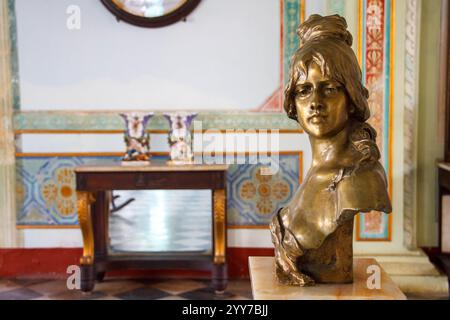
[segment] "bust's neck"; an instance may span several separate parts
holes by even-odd
[[[337,134],[332,137],[324,138],[318,138],[310,136],[310,141],[312,149],[312,166],[323,165],[329,165],[333,166],[338,164],[344,151],[346,150],[349,142],[349,133],[350,131],[349,126],[347,126]]]

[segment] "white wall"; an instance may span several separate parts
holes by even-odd
[[[305,2],[305,19],[307,19],[310,15],[314,14],[327,15],[327,1],[325,0],[308,0],[306,1]]]
[[[147,29],[116,22],[115,18],[99,1],[87,0],[16,0],[21,100],[23,110],[90,109],[251,109],[259,107],[276,89],[280,82],[280,2],[276,0],[203,0],[187,21],[156,29]],[[66,25],[69,16],[66,12],[69,5],[77,5],[81,10],[81,30],[69,30]]]

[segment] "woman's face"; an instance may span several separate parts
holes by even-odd
[[[340,132],[347,124],[349,119],[347,106],[348,102],[344,87],[338,82],[323,75],[321,69],[316,63],[312,62],[308,69],[308,74],[306,79],[299,79],[295,88],[295,96],[294,100],[297,111],[298,120],[303,129],[310,135],[317,138],[328,138],[333,136]]]

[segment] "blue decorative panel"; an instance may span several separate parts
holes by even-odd
[[[292,154],[280,155],[279,160],[279,172],[273,175],[261,175],[260,168],[264,165],[258,164],[251,164],[235,165],[231,166],[228,172],[227,181],[228,219],[228,225],[239,226],[260,226],[267,225],[274,214],[282,207],[286,205],[293,196],[299,185],[302,173],[301,154]]]
[[[17,159],[16,165],[17,225],[28,225],[35,226],[42,225],[71,226],[79,224],[76,212],[76,200],[74,167],[79,165],[93,163],[119,161],[120,157],[92,157],[85,156],[81,157],[22,157]]]
[[[106,157],[24,157],[17,159],[16,172],[16,184],[18,216],[17,221],[17,225],[76,225],[78,222],[76,212],[76,202],[75,181],[73,169],[76,166],[89,163],[94,161],[105,160]],[[108,160],[114,160],[111,156]]]
[[[17,224],[24,226],[37,226],[41,225],[50,226],[74,226],[78,224],[76,209],[75,177],[73,169],[77,165],[104,162],[119,161],[119,157],[79,156],[81,157],[22,157],[17,159],[16,176],[17,207],[18,211]],[[286,205],[299,185],[301,170],[301,153],[280,155],[278,159],[274,158],[279,165],[279,172],[273,175],[261,175],[261,164],[243,164],[230,166],[227,177],[228,225],[250,226],[266,225],[274,213],[281,207]],[[204,205],[210,210],[210,201]],[[153,157],[153,159],[165,159],[165,157]]]

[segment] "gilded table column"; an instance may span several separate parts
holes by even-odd
[[[214,243],[213,262],[212,283],[216,293],[223,293],[227,285],[227,276],[226,253],[226,202],[226,193],[224,189],[220,189],[218,190],[213,190],[213,233]]]
[[[83,191],[77,191],[77,201],[78,217],[83,239],[83,255],[80,260],[80,265],[92,265],[94,261],[94,239],[92,217],[91,208],[91,204],[95,201],[95,197],[92,193]]]
[[[214,229],[214,264],[225,264],[226,238],[226,223],[225,219],[226,215],[226,199],[225,190],[221,189],[222,190],[213,190],[213,197],[214,219],[213,223]]]
[[[93,290],[95,283],[94,249],[94,237],[92,215],[92,205],[95,200],[93,193],[84,191],[77,191],[77,205],[78,217],[83,239],[83,255],[80,260],[81,268],[81,290],[85,292],[89,292]]]

